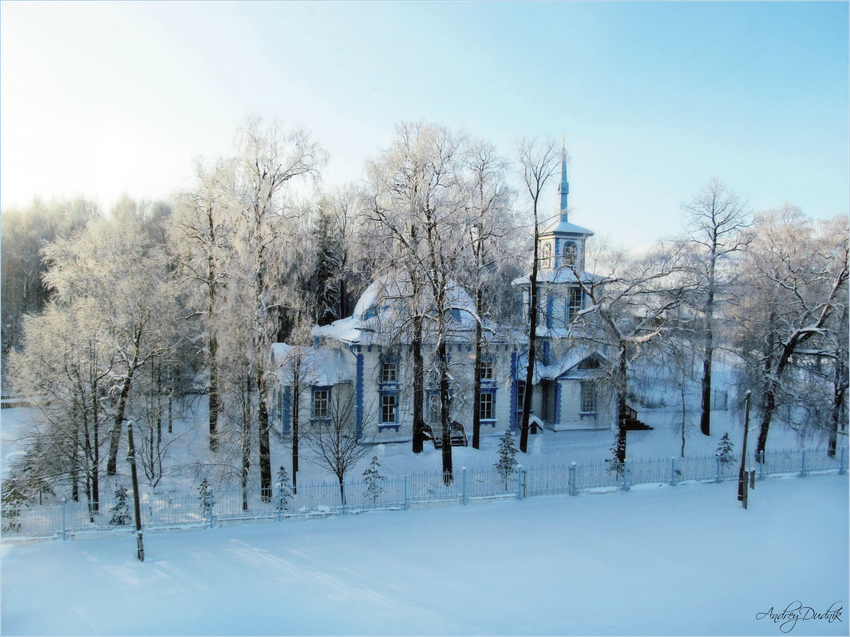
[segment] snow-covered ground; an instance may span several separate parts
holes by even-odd
[[[156,489],[158,493],[196,493],[201,479],[191,468],[194,463],[206,463],[210,458],[205,421],[207,417],[205,400],[201,398],[183,411],[183,417],[175,420],[173,435],[180,438],[170,449],[167,463],[173,470]],[[517,453],[517,459],[525,467],[567,465],[571,462],[596,462],[610,457],[614,433],[607,430],[556,432],[545,430],[543,434],[530,437],[529,454]],[[627,454],[630,459],[668,459],[681,453],[681,434],[676,427],[682,416],[675,408],[652,410],[644,409],[639,412],[639,418],[655,430],[629,432]],[[360,480],[373,455],[379,455],[382,474],[388,476],[441,471],[441,452],[427,442],[424,452],[418,455],[411,453],[411,443],[406,441],[374,445],[351,472],[347,479]],[[740,411],[713,411],[711,436],[704,436],[698,431],[697,415],[691,415],[691,425],[686,434],[685,455],[690,456],[713,456],[723,434],[728,432],[737,454],[741,447],[743,432]],[[20,432],[25,431],[32,409],[19,408],[0,411],[2,438],[2,466],[4,474],[9,462],[21,453]],[[499,435],[484,427],[482,431],[481,449],[453,447],[453,465],[457,469],[465,465],[469,468],[492,467],[498,459]],[[777,421],[772,424],[767,445],[768,451],[807,448],[826,448],[826,439],[817,436],[801,439],[796,432]],[[310,462],[311,453],[302,442],[298,484],[314,482],[335,482],[336,478],[327,469]],[[291,448],[272,435],[272,468],[284,466],[291,476]],[[102,493],[110,497],[116,486],[104,481]],[[752,423],[748,445],[754,449],[757,433]],[[213,488],[234,488],[238,483],[222,484],[210,479]],[[119,472],[129,473],[126,463],[119,462]],[[129,487],[129,474],[117,478]],[[235,467],[239,462],[238,455],[230,459]]]
[[[383,512],[298,522],[273,522],[186,532],[146,533],[146,562],[137,562],[133,535],[78,541],[2,546],[2,634],[178,635],[321,634],[681,634],[848,634],[848,478],[832,474],[798,478],[778,478],[759,482],[745,511],[736,500],[736,483],[638,486],[629,491],[598,495],[560,496],[394,513]],[[770,617],[798,605],[832,617],[774,623]]]

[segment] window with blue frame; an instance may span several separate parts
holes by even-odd
[[[381,397],[381,424],[398,424],[398,396],[396,392],[382,392]]]
[[[379,423],[379,429],[392,427],[398,430],[399,420],[399,366],[397,356],[386,356],[381,361],[379,377],[380,404]]]
[[[587,414],[596,413],[597,411],[597,400],[596,383],[591,381],[586,381],[581,383],[581,413]]]
[[[578,314],[583,308],[583,293],[581,289],[573,287],[569,291],[569,306],[568,310],[569,314],[569,321],[575,320]]]
[[[495,424],[496,418],[496,393],[495,389],[489,389],[485,390],[482,390],[479,395],[479,419],[482,424]]]
[[[577,251],[577,247],[575,242],[569,241],[564,245],[563,252],[563,267],[573,267],[576,265]]]
[[[516,381],[516,388],[517,397],[516,408],[515,421],[518,425],[521,423],[525,393],[525,381]],[[533,414],[533,402],[531,412]]]
[[[491,359],[483,358],[481,359],[479,368],[480,372],[480,378],[482,382],[489,382],[494,380],[494,363]]]
[[[394,361],[382,361],[381,376],[381,384],[394,383],[398,383],[398,363]]]
[[[313,387],[312,394],[312,405],[311,418],[318,421],[330,419],[330,411],[331,387]]]

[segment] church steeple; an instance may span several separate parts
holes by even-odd
[[[562,155],[561,180],[558,189],[560,196],[560,210],[561,220],[568,223],[568,201],[569,185],[567,179],[567,160],[565,144],[566,136],[564,132],[563,139]]]

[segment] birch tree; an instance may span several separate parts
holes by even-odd
[[[764,452],[771,423],[778,407],[794,388],[788,373],[797,356],[819,356],[821,352],[816,346],[827,330],[830,317],[846,303],[848,268],[848,233],[846,219],[836,223],[829,233],[818,234],[814,225],[799,208],[786,206],[781,209],[756,214],[753,239],[746,254],[743,276],[746,292],[732,312],[740,328],[739,341],[753,377],[757,380],[759,401],[759,432],[756,454],[757,458]]]
[[[730,256],[746,247],[750,235],[746,231],[750,224],[750,213],[747,202],[743,201],[721,181],[715,178],[709,181],[691,201],[682,205],[689,242],[697,257],[693,262],[693,272],[700,284],[700,292],[690,305],[704,317],[702,330],[704,339],[702,348],[703,368],[701,384],[702,399],[701,404],[700,429],[703,434],[710,435],[711,398],[712,384],[712,362],[714,351],[716,312],[726,302],[724,291],[728,291],[729,269],[725,268]]]
[[[257,401],[258,441],[261,496],[266,499],[271,497],[272,481],[267,397],[268,369],[271,346],[277,337],[279,317],[286,281],[279,276],[281,264],[285,262],[292,226],[303,218],[303,208],[294,203],[296,184],[316,181],[325,162],[325,152],[302,130],[285,132],[277,125],[262,130],[259,120],[253,119],[239,132],[235,195],[236,218],[235,243],[240,282],[250,297],[245,309],[252,331],[251,339]]]
[[[480,408],[481,370],[485,345],[483,318],[485,314],[485,291],[492,288],[492,276],[500,272],[499,264],[504,261],[506,249],[506,237],[510,231],[509,212],[512,204],[513,194],[507,185],[505,178],[506,165],[504,160],[497,155],[494,145],[484,141],[476,141],[471,143],[465,159],[468,225],[470,255],[466,265],[468,286],[474,293],[476,326],[475,331],[475,355],[473,385],[473,424],[472,447],[478,450],[480,443]]]
[[[424,367],[420,351],[425,337],[434,344],[435,375],[439,389],[443,471],[447,481],[452,479],[452,462],[450,438],[450,391],[448,345],[452,324],[453,303],[457,298],[452,289],[457,283],[453,280],[463,258],[467,219],[462,207],[461,161],[466,142],[462,134],[453,133],[444,127],[420,122],[397,125],[395,142],[368,166],[372,189],[369,213],[373,221],[385,230],[386,244],[394,258],[390,263],[405,270],[410,285],[411,297],[407,308],[411,309],[414,368],[414,451],[421,450],[424,400]]]
[[[649,345],[672,327],[677,326],[675,311],[689,292],[681,276],[681,253],[656,249],[644,258],[631,258],[623,251],[612,250],[600,252],[601,258],[592,268],[597,277],[586,280],[577,274],[576,281],[587,297],[587,306],[570,325],[569,332],[572,339],[613,349],[615,353],[609,373],[617,398],[617,432],[613,448],[615,466],[621,467],[626,458],[628,377],[632,363],[646,352]]]
[[[187,298],[194,310],[189,317],[203,317],[202,325],[206,336],[206,356],[208,368],[209,449],[214,452],[218,450],[218,424],[221,407],[221,395],[219,389],[219,314],[222,310],[224,293],[231,256],[229,247],[233,234],[232,204],[233,161],[219,161],[210,166],[199,162],[196,167],[195,187],[181,196],[170,229],[172,249],[177,259],[179,275],[187,288]]]
[[[114,421],[109,434],[109,448],[107,460],[107,475],[116,474],[118,448],[127,405],[136,372],[156,353],[166,351],[171,345],[163,331],[173,318],[173,292],[169,287],[165,255],[159,247],[152,245],[138,223],[131,219],[123,219],[119,222],[106,220],[88,225],[83,233],[74,239],[61,241],[46,247],[45,254],[50,266],[44,280],[56,291],[58,303],[85,302],[95,321],[103,325],[108,335],[108,345],[113,349],[114,361],[110,374],[112,384],[110,391],[115,397]]]
[[[522,188],[528,196],[528,201],[531,207],[533,242],[529,292],[528,319],[529,328],[528,340],[527,369],[525,383],[526,390],[523,401],[519,451],[527,452],[529,429],[529,420],[532,407],[534,368],[536,357],[536,328],[538,313],[538,290],[537,281],[539,266],[538,246],[539,230],[539,208],[544,189],[552,177],[557,174],[559,157],[555,140],[522,139],[517,144],[518,173],[521,179]]]

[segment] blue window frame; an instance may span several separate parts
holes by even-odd
[[[314,386],[312,389],[312,401],[311,418],[314,420],[326,420],[330,419],[331,392],[331,387],[327,386]]]
[[[496,389],[482,389],[479,395],[479,421],[483,424],[490,424],[495,426],[496,420]]]

